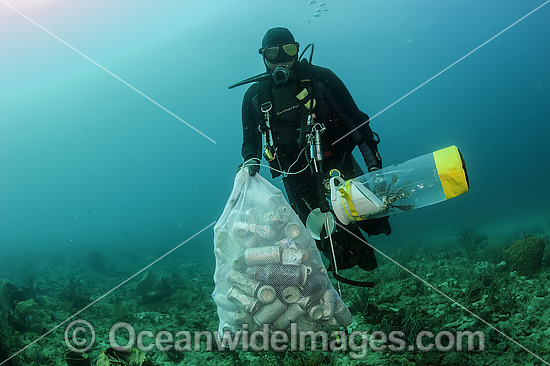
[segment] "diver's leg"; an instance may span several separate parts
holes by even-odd
[[[384,234],[389,235],[391,234],[391,227],[389,223],[389,219],[387,216],[381,218],[366,220],[357,222],[356,225],[368,234],[369,236],[374,235]]]
[[[336,264],[339,269],[345,269],[350,268],[356,265],[366,271],[370,271],[377,268],[377,264],[373,249],[370,245],[366,244],[363,235],[356,225],[351,224],[345,227],[345,229],[339,228],[332,236],[336,257]],[[325,245],[330,245],[329,241],[327,238]]]

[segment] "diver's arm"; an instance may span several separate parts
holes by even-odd
[[[369,125],[369,119],[368,115],[360,111],[347,88],[341,80],[330,70],[325,68],[315,67],[317,75],[315,77],[324,85],[327,99],[331,105],[342,117],[346,123],[349,130],[364,159],[367,166],[370,170],[378,169],[382,167],[382,162],[376,146],[377,142],[373,138],[373,133]]]
[[[242,110],[242,118],[243,140],[241,152],[244,161],[254,158],[261,159],[261,135],[258,130],[259,122],[259,117],[258,113],[255,109],[252,99],[257,93],[258,88],[257,85],[252,85],[247,91],[243,99]]]
[[[366,142],[363,142],[357,145],[364,159],[365,163],[370,171],[378,170],[382,168],[382,163],[380,155],[377,149],[372,147]]]

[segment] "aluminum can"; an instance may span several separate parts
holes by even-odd
[[[248,312],[253,312],[256,308],[258,304],[258,300],[255,298],[249,296],[245,293],[236,287],[229,288],[227,295],[227,299],[242,309]]]
[[[323,318],[326,319],[330,318],[333,316],[334,310],[335,301],[336,301],[338,297],[337,293],[333,290],[332,289],[324,292],[321,298],[321,305],[323,309]]]
[[[339,300],[338,300],[335,305],[334,317],[342,327],[345,327],[349,325],[353,322],[353,317],[351,313],[343,301]]]
[[[321,329],[326,331],[330,331],[338,329],[340,326],[339,322],[334,318],[332,317],[328,319],[321,324]]]
[[[266,264],[281,263],[281,250],[280,246],[265,246],[267,247],[247,248],[245,251],[245,260],[248,265],[253,266],[263,265]]]
[[[292,248],[284,248],[282,252],[282,264],[285,265],[294,265],[298,266],[302,264],[302,260],[304,255],[304,251],[298,249]]]
[[[284,302],[291,304],[297,302],[300,297],[300,291],[298,287],[294,286],[289,286],[282,291],[282,297]]]
[[[235,309],[235,304],[231,302],[228,300],[226,295],[220,294],[219,293],[214,296],[214,300],[217,306],[222,309],[226,311],[234,311]]]
[[[282,219],[286,221],[287,217],[290,212],[291,211],[289,206],[285,204],[281,205],[280,205],[277,210],[277,213],[281,218]]]
[[[289,306],[277,319],[273,324],[276,329],[284,330],[290,327],[291,323],[296,321],[299,318],[305,314],[305,310],[299,305],[294,303]]]
[[[303,285],[303,291],[304,295],[311,295],[313,296],[320,293],[321,291],[325,289],[327,285],[325,277],[327,277],[323,274],[318,274],[314,276],[310,275],[306,277],[307,281]]]
[[[235,270],[231,270],[228,275],[228,279],[230,283],[238,287],[247,294],[251,296],[254,296],[256,292],[260,285],[260,282],[255,279]]]
[[[309,318],[314,321],[317,321],[321,319],[323,315],[323,310],[321,306],[317,305],[315,305],[309,309],[308,314]]]
[[[246,323],[246,324],[253,323],[251,314],[243,310],[238,310],[240,311],[232,312],[228,312],[226,318],[228,323],[231,324],[241,326]]]
[[[264,305],[253,317],[254,321],[259,325],[262,326],[265,324],[270,324],[282,314],[287,308],[285,304],[276,298],[272,303]]]
[[[308,297],[301,297],[295,302],[303,308],[305,309],[310,304],[311,296],[306,296]]]
[[[276,290],[272,286],[266,285],[259,288],[257,293],[257,297],[260,302],[264,304],[268,304],[272,302],[273,302],[276,297]]]
[[[294,239],[299,237],[301,232],[301,230],[300,225],[294,222],[289,222],[285,227],[285,234],[289,237],[294,238]]]
[[[247,268],[247,273],[259,281],[273,286],[282,285],[290,286],[293,285],[300,285],[303,281],[304,273],[307,273],[307,269],[302,269],[303,266],[284,266],[279,264],[277,265],[255,266]]]

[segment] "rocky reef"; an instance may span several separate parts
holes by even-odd
[[[521,275],[532,276],[540,271],[542,267],[543,257],[545,246],[544,239],[539,237],[531,236],[527,236],[513,242],[510,246],[505,249],[505,258],[511,269]]]
[[[312,350],[311,343],[303,353],[289,350],[284,352],[228,351],[208,350],[206,338],[201,339],[196,350],[194,345],[184,352],[172,350],[160,351],[154,347],[145,354],[150,365],[175,365],[182,364],[292,366],[297,365],[497,365],[536,365],[550,357],[550,297],[547,284],[550,279],[550,263],[544,237],[528,236],[498,241],[475,230],[457,235],[456,240],[419,248],[400,248],[387,253],[394,261],[379,257],[379,269],[369,273],[356,269],[345,270],[343,275],[359,280],[376,282],[375,288],[359,288],[342,284],[342,297],[354,315],[354,321],[348,329],[349,334],[359,332],[361,341],[370,348],[358,358],[351,351],[327,352]],[[190,333],[218,330],[219,321],[212,296],[214,263],[187,258],[183,261],[167,262],[150,269],[113,291],[77,316],[92,323],[99,337],[89,353],[93,365],[100,359],[106,362],[110,345],[106,336],[114,324],[121,322],[131,324],[136,332],[186,331]],[[79,266],[56,267],[37,274],[34,296],[15,300],[5,295],[0,299],[0,358],[6,358],[102,296],[134,274],[139,265],[129,261],[119,261],[115,272],[99,271],[91,265],[83,269]],[[67,348],[63,340],[64,327],[53,332],[12,359],[12,365],[62,365]],[[433,350],[425,353],[416,347],[417,336],[424,331],[449,334],[460,332],[481,332],[484,338],[476,337],[471,345],[475,348],[444,352]],[[407,347],[399,352],[390,351],[391,340],[378,337],[376,332],[400,334]],[[124,345],[125,335],[117,335],[117,341]],[[0,284],[11,283],[14,279],[5,277]],[[483,342],[486,351],[478,351]]]

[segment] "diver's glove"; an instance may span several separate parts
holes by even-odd
[[[253,176],[257,174],[255,173],[258,173],[260,168],[259,165],[252,165],[247,167],[246,167],[250,176]]]
[[[260,159],[256,158],[251,158],[244,162],[243,164],[239,165],[239,169],[242,165],[247,170],[250,176],[254,176],[259,172],[260,168]]]

